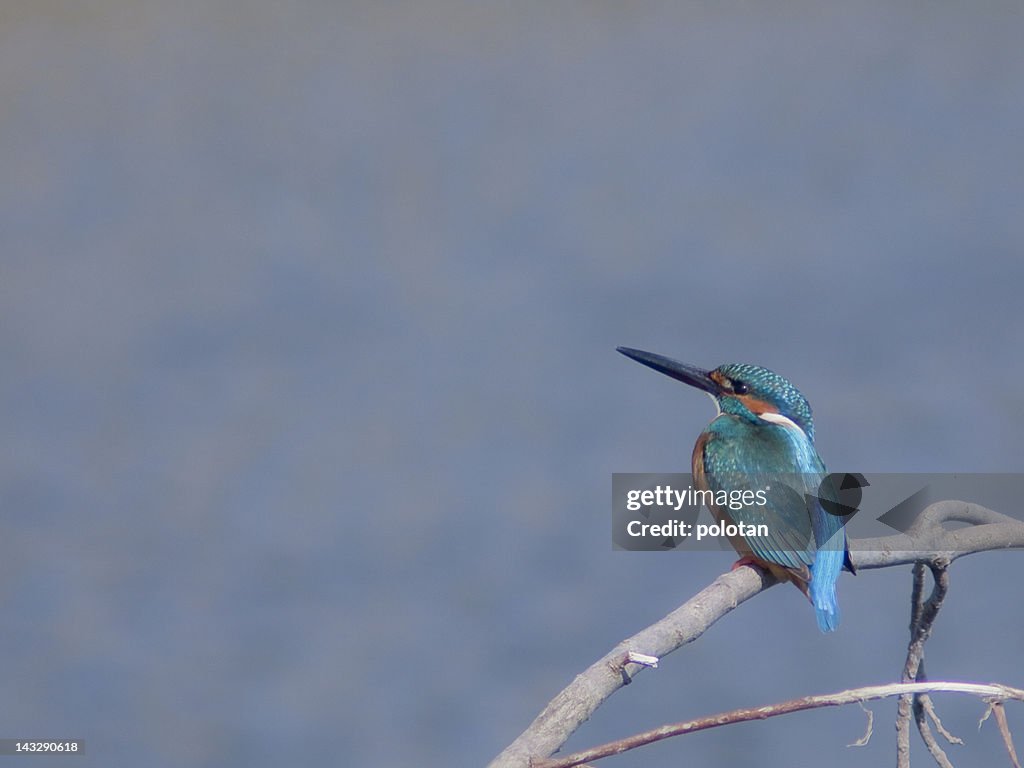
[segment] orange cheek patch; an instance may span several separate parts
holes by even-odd
[[[778,409],[773,405],[765,401],[750,395],[743,395],[741,396],[734,396],[739,401],[749,410],[754,414],[771,413],[779,413]]]

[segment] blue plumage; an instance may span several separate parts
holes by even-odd
[[[819,628],[824,632],[834,631],[841,620],[835,589],[840,572],[849,561],[843,518],[827,512],[820,501],[839,502],[837,493],[814,446],[813,416],[807,399],[785,378],[763,367],[743,364],[727,364],[708,372],[655,354],[619,347],[620,352],[641,363],[711,394],[720,412],[699,437],[691,461],[696,485],[705,490],[763,490],[766,503],[747,506],[738,510],[710,506],[711,513],[722,522],[755,526],[763,523],[768,535],[732,537],[730,541],[744,561],[762,566],[781,579],[790,580],[806,593],[814,608]]]

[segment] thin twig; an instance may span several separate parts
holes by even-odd
[[[915,694],[913,708],[916,722],[921,737],[933,758],[941,768],[954,768],[948,757],[936,739],[928,724],[927,710],[934,711],[931,701],[927,694]]]
[[[924,577],[925,567],[924,562],[916,562],[912,570],[911,618],[909,627],[910,639],[904,668],[901,678],[903,683],[914,682],[919,670],[923,646],[920,640],[920,629],[923,610]],[[896,724],[897,740],[897,768],[910,768],[910,719],[913,702],[913,697],[910,693],[901,695],[898,703]]]
[[[668,725],[558,758],[534,760],[529,764],[534,768],[571,768],[586,762],[622,753],[641,746],[672,737],[740,722],[765,719],[804,710],[847,705],[901,695],[941,691],[970,694],[988,699],[1024,701],[1024,690],[997,684],[987,684],[948,682],[927,682],[923,683],[894,683],[851,689],[829,694],[804,697],[762,707],[739,709],[704,718]]]
[[[924,563],[915,564],[914,575],[911,635],[904,672],[904,681],[911,679],[917,682],[927,681],[924,665],[924,646],[931,634],[934,622],[948,592],[949,584],[948,561],[942,560],[928,564],[933,578],[933,588],[928,600],[922,603]],[[953,743],[963,743],[943,728],[928,694],[914,694],[912,705],[914,719],[923,741],[932,757],[941,768],[953,768],[951,762],[932,732],[929,723],[929,715],[943,736]],[[909,725],[906,718],[908,696],[901,697],[897,723],[898,738],[897,751],[897,768],[909,767]]]
[[[861,738],[846,746],[853,747],[862,747],[867,745],[870,741],[873,731],[874,714],[872,710],[864,706],[864,702],[858,702],[861,708],[867,714],[867,722],[865,732]]]
[[[947,730],[943,725],[934,708],[934,705],[929,694],[920,694],[919,697],[922,703],[922,708],[929,718],[934,724],[936,729],[949,743],[964,746],[964,741]]]
[[[979,730],[984,722],[991,714],[995,714],[996,722],[1014,768],[1021,768],[1014,746],[1013,741],[1006,718],[1002,699],[989,700],[989,706],[979,722]]]

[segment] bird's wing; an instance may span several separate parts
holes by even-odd
[[[714,492],[752,491],[766,503],[736,504],[737,509],[716,504],[715,513],[736,523],[752,526],[764,525],[767,533],[746,535],[742,539],[753,555],[759,559],[804,574],[814,562],[817,546],[814,519],[820,515],[812,513],[810,507],[818,504],[815,496],[824,470],[811,446],[814,461],[799,461],[784,444],[772,447],[778,450],[763,450],[743,454],[737,453],[736,446],[726,437],[706,432],[695,449],[694,466],[697,484]]]
[[[845,514],[838,514],[849,509],[842,505],[839,494],[831,475],[825,475],[819,484],[817,496],[821,503],[817,503],[811,508],[812,516],[812,526],[818,547],[842,551],[842,565],[852,572],[856,572],[849,555],[849,546],[844,527],[856,510],[849,511]]]

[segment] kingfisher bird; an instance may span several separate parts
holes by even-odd
[[[712,503],[706,505],[719,523],[740,525],[743,532],[763,523],[768,535],[739,535],[728,537],[741,558],[732,568],[751,563],[770,572],[777,579],[794,583],[811,600],[821,632],[833,632],[841,622],[835,587],[843,566],[854,573],[844,527],[847,517],[828,510],[842,510],[835,486],[814,446],[814,428],[810,403],[787,379],[763,367],[746,364],[725,364],[709,371],[653,353],[619,346],[617,351],[642,364],[709,394],[719,412],[697,439],[692,456],[692,471],[696,487],[720,499],[719,491],[764,490],[765,505],[753,504],[737,509]]]

